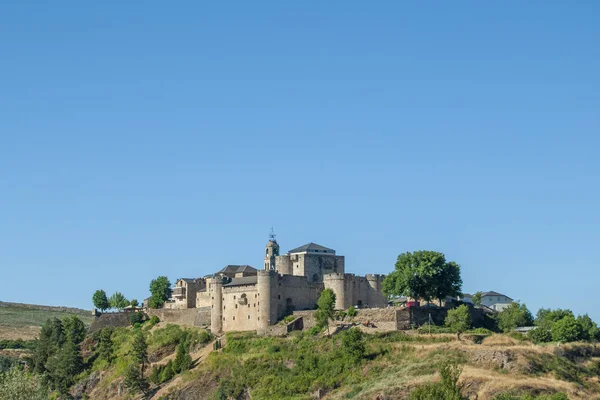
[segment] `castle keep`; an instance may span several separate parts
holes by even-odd
[[[231,331],[256,331],[263,332],[280,319],[296,310],[311,310],[316,308],[316,304],[321,292],[328,287],[336,293],[336,309],[347,309],[351,306],[362,308],[384,307],[388,304],[381,290],[384,275],[357,276],[345,272],[345,258],[336,254],[335,250],[312,243],[291,250],[286,254],[280,256],[280,247],[272,234],[266,246],[263,270],[259,270],[247,265],[230,265],[209,277],[193,279],[180,279],[176,282],[172,297],[165,308],[199,308],[210,309],[211,319],[211,330],[215,333]]]

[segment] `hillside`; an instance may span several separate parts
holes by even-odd
[[[42,325],[46,322],[47,319],[56,317],[61,319],[68,316],[77,315],[87,326],[91,323],[93,319],[91,311],[75,308],[48,306],[6,302],[0,301],[0,339],[4,339],[13,340],[18,339],[29,340],[35,338],[38,334]]]
[[[149,398],[156,399],[309,399],[318,398],[335,400],[352,399],[396,400],[407,399],[415,389],[439,380],[438,366],[446,362],[453,363],[463,370],[460,376],[464,398],[483,400],[558,399],[600,399],[600,350],[591,344],[579,343],[564,345],[536,345],[497,333],[483,338],[471,335],[459,340],[452,334],[425,335],[414,332],[390,332],[364,335],[365,352],[355,357],[345,337],[349,333],[343,332],[332,337],[306,332],[297,332],[287,337],[260,337],[250,333],[229,333],[223,339],[224,348],[213,352],[214,341],[209,343],[200,329],[161,324],[150,329],[141,327],[149,345],[150,367],[147,374],[157,377],[151,384]],[[134,328],[118,328],[113,335],[116,358],[111,365],[96,361],[90,372],[75,387],[77,398],[87,395],[94,399],[131,399],[125,388],[124,377]],[[185,333],[201,339],[190,351],[193,361],[191,370],[163,378],[164,367],[175,358],[175,349],[177,342],[185,340]],[[556,397],[519,397],[540,394]]]

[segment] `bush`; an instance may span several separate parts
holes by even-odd
[[[575,318],[571,316],[567,316],[558,321],[553,325],[552,330],[552,340],[559,342],[570,342],[574,341],[581,340],[583,336],[583,329],[579,322]]]
[[[531,395],[527,394],[523,395],[516,395],[506,393],[495,396],[493,400],[569,400],[567,395],[563,393],[559,393],[548,395],[544,395],[544,394],[536,396]]]
[[[467,330],[471,328],[471,317],[469,307],[463,304],[458,307],[454,309],[449,310],[445,320],[445,325],[450,328],[457,332],[458,335]]]
[[[546,343],[552,341],[552,334],[550,330],[544,326],[539,326],[532,330],[527,333],[527,337],[534,343]]]
[[[140,312],[132,312],[129,317],[131,325],[134,326],[137,324],[141,324],[144,320],[144,315]]]
[[[343,333],[342,338],[342,351],[355,363],[360,363],[364,356],[366,351],[365,346],[365,337],[364,333],[360,330],[356,328],[353,328]]]
[[[440,382],[426,384],[412,391],[409,397],[410,400],[429,400],[433,399],[456,400],[467,400],[467,397],[463,396],[463,384],[457,383],[462,372],[462,368],[453,362],[447,361],[440,364],[439,363],[438,370],[441,380]]]
[[[519,327],[529,326],[533,325],[533,317],[531,313],[527,308],[525,304],[520,304],[516,302],[511,303],[511,304],[498,314],[497,318],[498,322],[498,326],[503,332],[508,332]]]
[[[350,317],[351,318],[356,316],[357,315],[357,311],[355,307],[353,306],[352,306],[348,309],[347,313],[348,317]]]

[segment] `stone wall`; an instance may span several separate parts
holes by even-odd
[[[211,320],[210,321],[211,308],[193,308],[191,309],[148,309],[147,312],[149,316],[157,316],[161,322],[167,322],[181,325],[202,327],[203,326],[210,326]]]
[[[94,332],[107,327],[127,327],[131,325],[130,320],[131,312],[119,312],[115,313],[108,313],[102,314],[93,321],[89,329],[90,332]]]
[[[256,285],[246,285],[223,287],[222,293],[223,301],[223,331],[248,331],[257,330],[258,326],[258,311],[259,303],[262,299],[259,297]]]

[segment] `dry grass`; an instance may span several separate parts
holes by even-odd
[[[19,339],[26,340],[31,340],[36,338],[39,334],[41,327],[39,326],[24,326],[20,327],[8,326],[0,326],[0,339],[7,340],[15,340]]]

